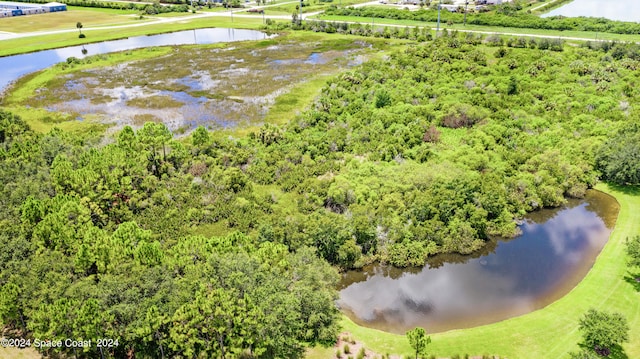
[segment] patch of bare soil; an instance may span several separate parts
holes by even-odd
[[[349,332],[342,332],[339,336],[336,345],[334,346],[335,350],[335,358],[338,359],[402,359],[402,357],[398,355],[391,355],[387,353],[383,354],[377,353],[366,348],[363,343],[354,339]]]

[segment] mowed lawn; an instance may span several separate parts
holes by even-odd
[[[62,12],[43,14],[19,16],[0,19],[0,31],[19,33],[52,30],[75,29],[77,22],[81,22],[84,27],[111,25],[121,25],[136,22],[145,21],[145,19],[141,20],[137,17],[138,11],[122,10],[113,10],[105,11],[102,9],[86,9],[70,8],[68,11]]]
[[[624,354],[609,356],[616,359],[629,359],[640,358],[640,287],[632,278],[626,265],[625,238],[640,234],[640,187],[616,187],[600,183],[596,188],[614,196],[620,204],[620,211],[617,223],[611,237],[593,267],[583,281],[567,295],[543,309],[498,323],[464,330],[456,330],[431,336],[432,342],[428,347],[428,352],[438,357],[450,357],[456,355],[499,355],[503,358],[517,359],[568,358],[568,352],[577,351],[581,336],[578,330],[578,319],[590,308],[620,312],[627,318],[630,328],[630,341],[623,346]],[[342,322],[344,330],[350,332],[356,340],[363,341],[366,347],[380,354],[391,353],[410,355],[411,350],[406,337],[361,327],[346,318]]]
[[[6,56],[15,54],[76,45],[118,39],[135,36],[141,36],[201,28],[223,27],[228,28],[237,28],[256,29],[262,25],[262,18],[241,18],[219,17],[185,18],[179,17],[175,22],[167,23],[154,23],[150,22],[144,26],[118,28],[116,31],[107,27],[83,31],[86,35],[86,39],[79,39],[77,33],[73,32],[35,36],[0,41],[0,56]],[[71,29],[75,28],[76,21],[71,25]]]

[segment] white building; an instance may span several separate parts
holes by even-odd
[[[28,3],[12,2],[8,2],[0,1],[0,18],[4,17],[8,17],[26,15],[38,14],[51,12],[66,11],[67,8],[66,4],[58,3],[54,2],[45,4],[36,4]]]

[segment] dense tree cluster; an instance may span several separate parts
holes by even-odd
[[[107,349],[113,357],[296,357],[303,355],[303,344],[332,341],[336,337],[337,310],[334,304],[337,272],[318,257],[313,248],[300,245],[294,253],[283,244],[266,241],[258,242],[239,232],[209,237],[188,234],[187,225],[202,207],[194,202],[199,201],[211,203],[213,209],[216,199],[206,198],[201,186],[193,178],[176,173],[189,155],[182,144],[172,141],[166,126],[149,123],[136,132],[127,128],[119,134],[117,143],[102,147],[56,130],[44,136],[32,133],[20,119],[0,111],[0,166],[2,201],[0,244],[0,324],[36,338],[94,340],[98,338],[118,338],[117,346]],[[239,171],[231,170],[224,182],[208,182],[212,186],[219,186],[219,194],[241,192],[245,184]],[[96,345],[86,349],[53,348],[79,357],[101,357]],[[206,196],[217,196],[216,191],[207,191]]]
[[[621,344],[629,340],[629,327],[626,318],[619,313],[612,313],[591,309],[579,320],[579,329],[582,334],[583,338],[582,344],[584,347],[582,351],[571,355],[573,359],[587,359],[598,356],[608,357],[614,349],[619,348]]]
[[[558,16],[543,18],[531,14],[521,13],[490,12],[486,13],[467,14],[466,24],[476,25],[504,27],[540,29],[563,31],[567,30],[580,31],[605,32],[621,34],[640,34],[640,24],[633,22],[626,22],[610,20],[602,18],[578,17],[568,17]],[[400,20],[408,20],[434,22],[438,20],[438,11],[434,9],[413,11],[393,8],[371,7],[347,7],[343,8],[331,7],[325,13],[329,15],[354,16],[366,18],[384,18]],[[463,24],[464,14],[441,11],[441,23]]]
[[[612,182],[623,185],[628,184],[640,184],[640,152],[640,132],[635,124],[633,126],[623,129],[606,141],[597,153],[597,164],[602,173],[604,178]]]

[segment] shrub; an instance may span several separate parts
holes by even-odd
[[[351,352],[350,353],[350,348],[348,344],[344,344],[343,348],[343,352],[346,354],[350,354]]]
[[[423,140],[424,142],[435,143],[439,142],[441,133],[434,125],[431,125],[426,131],[423,136]]]
[[[387,106],[391,104],[391,97],[389,93],[385,90],[380,90],[382,91],[377,92],[376,96],[375,105],[376,108],[382,108]]]

